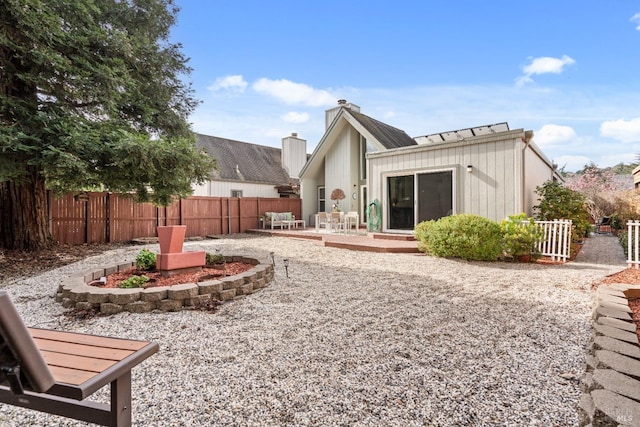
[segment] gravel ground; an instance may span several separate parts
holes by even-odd
[[[189,311],[173,313],[126,314],[73,321],[52,298],[61,280],[72,273],[134,259],[141,246],[115,249],[31,278],[0,284],[9,293],[28,325],[155,341],[160,343],[160,352],[133,369],[134,426],[270,426],[274,425],[425,426],[577,426],[577,405],[581,393],[578,378],[583,373],[586,349],[591,333],[591,283],[621,268],[584,264],[548,265],[468,262],[435,258],[419,254],[380,254],[321,247],[316,242],[287,238],[240,235],[229,238],[184,244],[189,250],[221,248],[223,253],[267,258],[271,250],[276,255],[276,277],[269,287],[247,297],[223,305],[216,313]],[[85,424],[0,404],[0,426],[46,425],[71,426]],[[285,277],[282,258],[290,259],[289,278]]]

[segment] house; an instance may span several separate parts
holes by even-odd
[[[531,216],[533,207],[537,202],[536,187],[549,180],[562,180],[556,168],[533,141],[533,132],[521,129],[510,130],[507,122],[411,138],[405,132],[362,114],[357,105],[340,100],[337,107],[325,111],[326,131],[300,174],[303,217],[312,220],[316,212],[330,210],[335,201],[328,199],[333,189],[341,188],[348,197],[336,203],[341,211],[359,211],[362,224],[366,223],[368,205],[375,201],[379,203],[381,215],[381,231],[388,232],[411,233],[416,223],[457,213],[472,213],[497,221],[509,215],[524,212]]]
[[[204,150],[217,161],[217,169],[212,173],[210,181],[202,185],[194,186],[194,196],[245,197],[264,197],[268,198],[287,197],[298,197],[298,174],[307,160],[306,141],[298,137],[295,132],[290,135],[282,139],[282,149],[243,142],[212,136],[197,134],[197,147]]]

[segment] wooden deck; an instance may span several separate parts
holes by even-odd
[[[352,250],[387,253],[418,253],[417,243],[412,234],[370,233],[361,228],[357,233],[353,232],[347,234],[326,232],[325,230],[317,231],[313,228],[307,227],[308,228],[290,229],[253,229],[246,231],[250,233],[264,234],[276,236],[314,240],[328,247],[334,247]]]

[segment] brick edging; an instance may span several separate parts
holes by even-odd
[[[580,426],[640,426],[640,347],[636,333],[636,327],[632,320],[631,310],[628,305],[627,292],[632,289],[640,289],[639,285],[622,284],[600,285],[596,294],[596,302],[593,314],[593,339],[588,351],[586,363],[586,371],[581,380],[583,392],[579,406]]]
[[[243,295],[248,295],[266,286],[273,280],[274,274],[273,264],[266,262],[261,262],[256,259],[240,256],[226,256],[227,262],[242,262],[255,265],[251,269],[243,273],[216,280],[209,280],[201,282],[159,287],[126,289],[116,288],[102,288],[87,284],[92,281],[116,272],[125,270],[135,266],[135,262],[129,262],[78,274],[65,279],[59,286],[55,301],[62,303],[63,307],[80,310],[98,310],[101,314],[110,315],[125,311],[135,313],[150,312],[154,310],[167,311],[177,311],[185,308],[189,308],[210,300],[227,301]]]

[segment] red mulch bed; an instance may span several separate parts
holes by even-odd
[[[111,274],[106,277],[107,281],[105,285],[100,285],[92,282],[92,286],[107,288],[118,288],[123,280],[135,275],[148,277],[151,280],[145,284],[144,288],[167,286],[189,283],[196,283],[203,280],[213,280],[227,276],[237,275],[247,271],[254,267],[254,265],[240,262],[225,263],[224,270],[204,267],[201,271],[188,273],[180,273],[167,277],[163,277],[160,272],[139,270],[134,267],[123,271]]]
[[[605,285],[615,283],[636,284],[640,284],[640,269],[632,268],[628,268],[620,272],[606,277],[599,283]],[[632,311],[632,317],[633,321],[636,325],[636,332],[640,344],[640,299],[628,299],[628,304]]]

